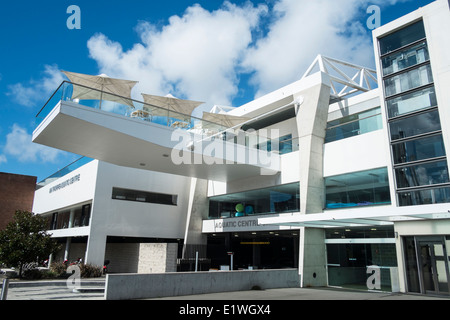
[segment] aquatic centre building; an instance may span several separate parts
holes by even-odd
[[[50,232],[66,246],[57,259],[74,259],[81,257],[87,262],[99,265],[109,259],[111,272],[151,273],[193,270],[217,270],[298,268],[301,286],[338,286],[426,294],[449,294],[450,214],[450,181],[446,151],[450,149],[450,67],[450,10],[448,1],[438,0],[373,31],[376,71],[319,55],[300,80],[237,108],[216,107],[200,119],[191,116],[191,111],[201,103],[143,94],[143,102],[130,99],[133,82],[68,73],[69,81],[62,84],[37,116],[40,122],[33,134],[34,142],[85,156],[38,186],[33,211],[48,218]]]

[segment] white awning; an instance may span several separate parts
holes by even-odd
[[[417,221],[446,219],[450,219],[450,214],[446,207],[441,208],[428,209],[421,208],[418,210],[414,208],[403,207],[399,208],[391,207],[374,207],[365,209],[363,213],[357,209],[351,210],[334,210],[331,212],[312,214],[296,214],[287,216],[273,217],[262,217],[257,220],[260,225],[272,225],[298,227],[327,228],[352,227],[361,226],[373,226],[392,225],[396,222]]]
[[[111,78],[104,74],[96,76],[64,71],[62,71],[69,79],[73,83],[81,85],[79,86],[74,85],[73,90],[72,99],[89,100],[104,100],[116,102],[133,107],[134,106],[131,100],[131,91],[138,82],[134,81]],[[99,91],[103,91],[102,95]]]
[[[176,98],[172,96],[168,96],[164,97],[154,95],[142,94],[144,101],[147,105],[143,107],[143,110],[150,112],[152,116],[162,116],[176,118],[182,120],[188,121],[194,109],[205,103],[203,102],[188,100],[184,100]],[[152,108],[153,105],[159,108]],[[169,111],[171,111],[170,116]]]

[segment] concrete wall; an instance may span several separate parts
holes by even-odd
[[[263,289],[276,288],[299,287],[300,283],[298,269],[284,269],[280,270],[233,271],[221,272],[198,272],[176,273],[152,274],[108,274],[106,282],[105,297],[108,300],[122,300],[137,299],[178,296],[197,294],[251,290],[253,286],[258,286]]]

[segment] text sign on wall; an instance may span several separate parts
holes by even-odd
[[[60,190],[68,186],[80,181],[80,174],[78,174],[52,187],[50,187],[49,192],[50,193],[52,193]]]

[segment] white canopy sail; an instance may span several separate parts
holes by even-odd
[[[172,96],[167,96],[165,97],[153,95],[143,94],[144,102],[149,105],[143,107],[144,110],[151,112],[152,116],[167,116],[175,118],[182,120],[188,121],[194,109],[203,104],[204,102],[193,101],[189,100],[184,100],[176,98]],[[152,108],[152,106],[160,107],[158,108]],[[171,111],[170,116],[167,110]]]
[[[138,82],[134,81],[111,78],[104,74],[96,76],[64,71],[62,71],[69,79],[73,83],[81,85],[82,86],[74,86],[73,89],[72,99],[89,100],[104,100],[116,102],[133,107],[134,106],[131,100],[131,91]],[[110,94],[101,94],[97,89],[105,93],[112,93]],[[96,89],[95,91],[88,88]]]
[[[251,119],[249,118],[237,116],[234,116],[226,114],[203,112],[203,116],[202,119],[206,121],[221,125],[227,128],[232,128],[236,127],[237,130],[239,125],[244,123],[249,120]],[[208,126],[207,122],[202,126]]]

